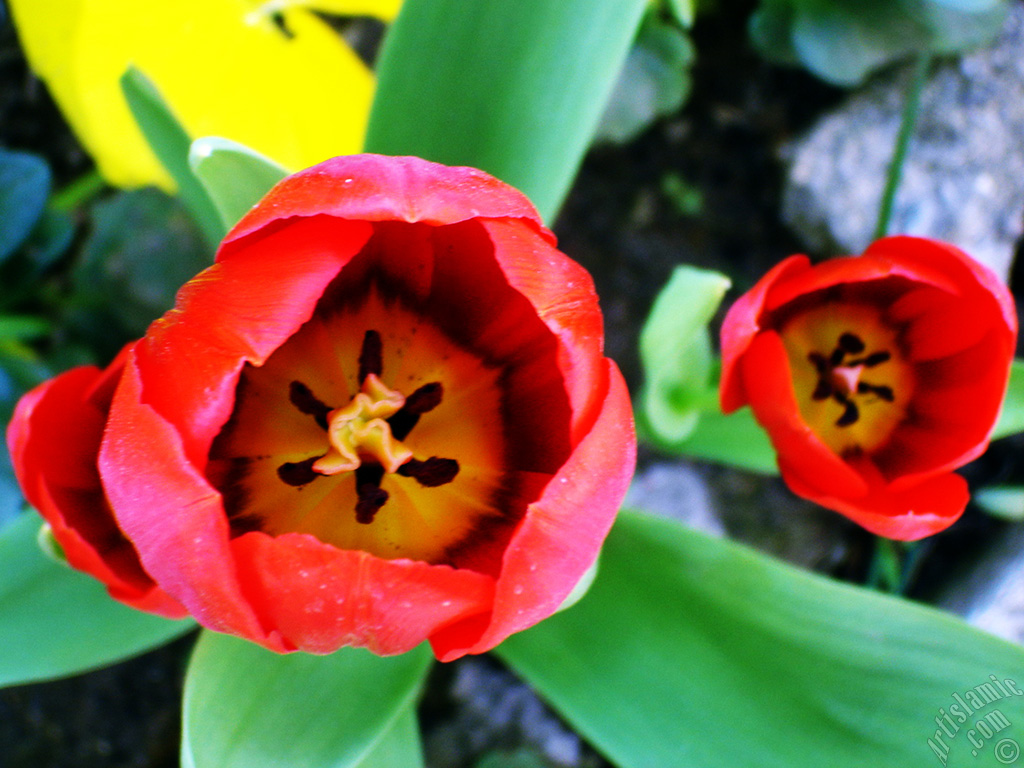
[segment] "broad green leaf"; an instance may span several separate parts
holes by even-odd
[[[695,57],[695,49],[686,33],[673,24],[662,20],[657,14],[649,13],[646,18],[616,82],[597,129],[595,139],[619,143],[624,143],[632,140],[659,118],[673,113],[682,107],[691,89],[690,69]]]
[[[51,184],[51,175],[49,167],[43,159],[33,154],[0,149],[0,263],[20,247],[30,235],[43,214]]]
[[[409,723],[399,722],[409,713],[428,670],[431,654],[425,645],[403,655],[383,658],[362,649],[344,648],[326,657],[300,653],[278,655],[242,639],[206,631],[200,637],[187,673],[183,713],[182,765],[191,768],[357,768],[380,745],[382,762],[387,755],[411,754],[407,740]],[[364,768],[383,768],[388,762],[368,763]],[[388,735],[393,726],[399,733]]]
[[[820,78],[836,85],[851,86],[859,84],[872,72],[898,59],[925,53],[946,54],[964,51],[990,41],[999,31],[1010,5],[1006,0],[763,0],[751,18],[750,33],[755,46],[770,60],[786,63],[801,63]]]
[[[775,451],[765,431],[756,421],[750,408],[745,407],[727,416],[715,408],[702,411],[693,431],[686,440],[672,446],[662,445],[666,449],[695,458],[732,465],[755,472],[774,475],[778,473]]]
[[[110,598],[101,584],[92,578],[55,562],[38,548],[37,537],[42,521],[32,512],[19,516],[0,530],[0,643],[0,685],[14,685],[75,674],[106,665],[165,643],[191,630],[196,625],[190,620],[172,621],[132,609]]]
[[[193,173],[189,164],[189,153],[191,139],[153,84],[142,72],[132,66],[127,69],[121,78],[120,83],[131,112],[152,150],[177,186],[180,197],[202,231],[210,249],[216,248],[226,231],[215,206],[203,186]]]
[[[279,181],[288,175],[288,171],[279,165],[249,148],[235,142],[218,137],[204,137],[192,143],[189,155],[189,163],[192,171],[204,188],[216,207],[224,230],[228,230]]]
[[[707,326],[730,285],[730,279],[719,273],[684,265],[676,268],[666,286],[657,297],[640,335],[640,353],[645,379],[641,402],[643,417],[659,442],[673,444],[684,440],[694,429],[699,417],[699,411],[708,399],[711,384],[712,356]]]
[[[378,89],[371,112],[365,149],[386,154],[409,154],[452,165],[468,165],[481,168],[524,192],[548,221],[554,216],[576,173],[627,54],[646,5],[646,0],[517,0],[513,2],[466,2],[462,0],[407,0],[386,39],[378,67]]]
[[[505,641],[497,653],[556,707],[562,716],[620,768],[806,768],[836,767],[905,768],[941,764],[963,768],[991,768],[998,765],[992,751],[1002,737],[1024,738],[1024,696],[998,694],[959,724],[955,719],[956,695],[969,700],[1008,678],[1021,684],[1024,648],[990,636],[941,611],[807,573],[736,544],[689,530],[672,521],[624,512],[603,549],[601,574],[588,595],[575,607]],[[974,723],[999,710],[1013,728],[989,737]],[[948,713],[950,737],[938,729]]]
[[[381,737],[371,750],[354,768],[423,768],[424,762],[418,719],[414,703],[410,703]]]
[[[1018,486],[998,486],[981,489],[972,495],[972,501],[993,516],[1012,521],[1024,521],[1024,487]]]
[[[1024,361],[1017,359],[1011,363],[1010,376],[1007,390],[999,417],[992,434],[992,439],[996,439],[1024,431]]]

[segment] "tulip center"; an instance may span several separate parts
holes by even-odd
[[[313,416],[317,424],[325,430],[329,447],[323,455],[298,462],[285,462],[278,467],[277,474],[284,483],[293,486],[305,486],[319,477],[355,472],[356,483],[355,520],[361,524],[370,524],[390,496],[380,485],[385,474],[397,474],[415,479],[422,487],[436,487],[451,482],[459,472],[458,461],[433,456],[424,461],[415,459],[413,450],[402,443],[422,416],[441,403],[443,388],[439,381],[420,386],[407,398],[398,391],[388,388],[379,377],[382,371],[382,342],[379,332],[369,329],[364,335],[358,362],[360,389],[347,405],[332,410],[315,396],[306,384],[293,380],[289,387],[289,400],[301,413]]]
[[[913,383],[912,368],[903,358],[897,330],[884,324],[877,306],[866,304],[826,304],[796,314],[781,324],[779,331],[786,348],[801,416],[822,440],[836,453],[843,456],[876,450],[884,445],[898,425],[905,419]]]
[[[405,295],[400,285],[363,276],[358,260],[324,295],[310,319],[261,364],[246,364],[239,375],[233,412],[212,444],[205,473],[221,494],[233,537],[256,531],[272,536],[303,534],[340,549],[364,551],[383,558],[406,558],[494,574],[500,569],[502,552],[523,514],[565,460],[569,412],[552,333],[533,315],[506,312],[485,344],[480,341],[480,322],[464,320],[451,300],[433,302]]]

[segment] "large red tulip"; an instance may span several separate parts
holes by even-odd
[[[180,290],[175,308],[155,322],[109,374],[117,390],[75,452],[89,457],[102,482],[91,511],[109,521],[108,507],[149,580],[208,628],[241,636],[278,651],[330,652],[347,644],[393,655],[429,639],[442,661],[484,651],[554,612],[594,561],[633,472],[635,443],[628,395],[619,371],[602,353],[602,321],[591,279],[560,251],[523,195],[474,169],[445,167],[420,160],[363,155],[333,159],[283,180],[226,236],[214,264]],[[21,477],[58,474],[47,446],[81,438],[36,429],[47,417],[43,401],[20,410],[11,432],[14,443],[36,444],[36,450],[15,452]],[[85,503],[74,519],[89,518]],[[100,561],[110,554],[95,544]]]
[[[952,245],[903,235],[878,240],[861,256],[836,259],[812,266],[805,256],[793,256],[779,264],[731,307],[723,324],[721,404],[727,414],[748,403],[773,442],[783,478],[795,493],[844,514],[874,533],[896,539],[917,539],[949,527],[962,513],[968,500],[967,484],[952,471],[980,455],[986,448],[1004,396],[1015,346],[1017,326],[1013,297],[995,275]]]

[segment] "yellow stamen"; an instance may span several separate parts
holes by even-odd
[[[387,388],[375,374],[368,374],[364,380],[360,391],[346,406],[331,411],[328,415],[328,437],[330,445],[330,450],[313,464],[313,470],[324,475],[331,475],[355,470],[360,466],[364,457],[370,457],[378,463],[389,473],[393,473],[413,456],[413,451],[394,438],[386,420],[400,410],[405,402],[405,398],[400,392]]]

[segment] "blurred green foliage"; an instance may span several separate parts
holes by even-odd
[[[802,65],[823,80],[839,86],[856,86],[876,70],[895,61],[920,54],[949,54],[965,51],[991,41],[1000,29],[1009,7],[1009,0],[762,0],[750,21],[750,34],[755,47],[772,62]]]

